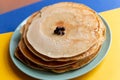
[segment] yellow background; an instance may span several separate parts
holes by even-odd
[[[72,80],[120,80],[120,8],[118,9],[116,9],[100,13],[101,16],[106,20],[110,27],[112,32],[112,43],[109,51],[107,55],[101,63],[94,69],[88,73],[84,75],[74,79]],[[0,34],[0,80],[36,80],[26,75],[17,69],[13,63],[12,62],[9,56],[9,42],[11,37],[13,33],[12,32],[8,33]]]

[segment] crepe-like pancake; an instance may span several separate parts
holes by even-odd
[[[94,53],[95,50],[97,50],[97,48],[101,45],[97,44],[93,46],[88,50],[86,52],[86,54],[85,52],[82,54],[80,55],[78,55],[74,57],[72,57],[66,60],[71,60],[69,59],[74,60],[76,60],[74,61],[84,58],[85,57],[85,54],[87,55],[89,55],[87,53],[91,53],[91,54]],[[43,55],[38,55],[36,56],[41,56],[39,57],[46,61],[50,61],[51,61],[51,59],[47,57],[46,57]],[[37,53],[36,51],[32,51],[34,50],[30,48],[32,48],[25,39],[25,38],[24,36],[25,43],[26,41],[27,48],[29,48],[32,52]],[[61,61],[66,61],[64,57],[63,59],[60,60]],[[54,59],[53,59],[52,60],[53,61],[58,61]],[[83,54],[84,54],[84,56],[83,58]],[[59,57],[58,60],[59,61]],[[25,31],[24,30],[24,32],[25,32]],[[38,52],[38,54],[39,54],[39,53]],[[46,60],[46,59],[47,59],[48,60]]]
[[[71,64],[77,61],[45,61],[35,55],[28,49],[24,43],[24,42],[22,39],[19,43],[19,45],[18,45],[20,50],[23,55],[31,61],[41,66],[51,68],[57,67],[61,67],[66,65]]]
[[[42,67],[34,63],[25,57],[24,56],[19,49],[19,48],[16,49],[15,54],[16,57],[25,64],[30,67],[38,70],[43,70],[50,71],[58,73],[62,73],[70,70],[74,70],[79,68],[82,67],[87,64],[94,59],[98,52],[100,48],[99,46],[99,49],[93,54],[90,55],[92,56],[89,56],[77,62],[72,64],[65,67],[63,67],[56,69],[49,69],[45,67]]]
[[[45,61],[40,58],[36,57],[34,54],[32,54],[32,52],[30,52],[30,50],[25,46],[25,43],[23,43],[24,41],[22,40],[19,43],[21,43],[21,45],[18,46],[20,47],[21,50],[23,55],[26,56],[26,58],[28,58],[28,60],[30,60],[31,62],[35,63],[40,66],[47,67],[48,69],[57,68],[57,69],[60,68],[60,64],[63,69],[63,66],[67,67],[65,65],[67,65],[73,63],[73,61],[67,61],[68,63],[65,62],[62,62],[62,61],[59,62],[59,61],[55,61],[56,63],[55,64],[53,63],[54,61],[50,61],[50,62]],[[79,59],[84,59],[86,56],[90,56],[92,53],[95,53],[99,49],[100,45],[97,44],[93,46],[89,50],[82,54],[75,57],[79,57]],[[22,31],[25,32],[25,30]],[[61,63],[64,63],[61,65]],[[75,63],[76,61],[74,61]],[[49,63],[51,63],[49,64]],[[29,47],[29,46],[28,46]],[[42,56],[41,56],[42,57]],[[56,63],[57,63],[57,64]],[[66,63],[66,64],[65,64]],[[64,65],[63,65],[64,64]]]
[[[28,48],[30,49],[34,54],[43,59],[43,60],[45,60],[45,61],[55,61],[56,60],[57,61],[79,60],[80,58],[79,55],[73,57],[69,57],[69,58],[57,58],[55,59],[55,58],[50,58],[50,57],[45,56],[34,50],[33,47],[29,44],[29,42],[27,41],[27,39],[26,39],[26,32],[28,27],[29,27],[29,24],[25,25],[25,28],[26,30],[24,31],[25,33],[24,33],[24,40]],[[32,19],[36,19],[34,17],[32,17],[28,20],[30,24],[30,21],[32,21]],[[37,13],[37,14],[35,13],[38,17],[39,13]],[[102,39],[104,35],[102,35]],[[99,44],[101,44],[100,42]],[[30,19],[31,19],[31,20]],[[103,30],[104,31],[104,30]]]
[[[37,18],[33,20],[28,29],[26,35],[27,40],[29,43],[33,48],[36,51],[43,55],[47,56],[51,58],[67,58],[75,56],[80,54],[86,51],[87,50],[96,43],[99,39],[100,38],[104,40],[101,40],[101,42],[105,40],[104,39],[103,34],[101,37],[101,32],[103,33],[100,28],[99,21],[96,13],[85,6],[80,4],[72,3],[60,3],[53,5],[43,8],[40,12],[41,15]],[[61,36],[62,35],[55,35],[54,33],[54,29],[55,31],[56,27],[64,27],[65,29],[65,34]]]
[[[33,49],[32,48],[29,44],[25,38],[24,37],[24,41],[25,41],[28,48],[34,53],[36,54],[34,55],[38,54],[36,55],[46,61],[66,61],[73,60],[71,61],[76,60],[74,61],[81,59],[82,58],[82,54],[86,54],[86,52],[92,53],[96,50],[94,49],[97,49],[97,47],[101,46],[98,44],[93,45],[90,49],[83,53],[79,55],[73,57],[67,58],[62,58],[58,59],[60,58],[54,59],[50,58],[43,55],[41,55]]]
[[[102,21],[98,15],[91,9],[88,7],[84,5],[70,2],[61,2],[63,3],[59,3],[42,8],[41,10],[31,15],[24,26],[22,27],[20,31],[21,35],[21,39],[15,52],[15,56],[21,61],[25,64],[35,69],[42,70],[52,71],[53,72],[60,73],[72,70],[77,69],[87,64],[95,58],[95,57],[98,53],[105,39],[106,32],[105,27]]]
[[[44,70],[42,67],[35,64],[30,61],[26,58],[25,58],[23,54],[21,54],[21,52],[17,46],[15,53],[15,57],[17,57],[17,59],[18,59],[25,64],[31,67],[32,68],[39,69],[40,70]]]
[[[23,55],[27,58],[34,63],[35,63],[41,66],[50,68],[59,67],[65,66],[76,62],[76,60],[72,61],[45,61],[40,58],[36,56],[31,52],[30,51],[26,46],[27,45],[25,45],[23,40],[22,39],[19,43],[19,45],[18,45]],[[84,59],[87,54],[87,56],[91,55],[91,54],[96,52],[99,48],[100,47],[96,44],[95,46],[99,47],[97,48],[91,47],[94,49],[91,49],[85,53],[84,53],[80,55],[79,54],[80,59]]]

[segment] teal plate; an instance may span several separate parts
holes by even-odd
[[[20,28],[26,23],[27,19],[26,19],[18,26],[13,35],[10,42],[10,56],[13,62],[16,66],[16,67],[26,74],[30,76],[38,79],[53,80],[62,80],[74,78],[82,75],[90,71],[98,65],[103,59],[107,53],[109,49],[111,41],[111,32],[109,27],[105,20],[101,17],[101,18],[103,21],[106,27],[106,40],[102,46],[102,47],[99,52],[98,56],[87,65],[79,69],[67,72],[60,74],[49,72],[45,71],[41,71],[33,69],[27,66],[21,62],[17,59],[15,58],[14,53],[20,39]]]

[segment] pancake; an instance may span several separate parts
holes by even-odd
[[[78,69],[86,65],[90,62],[97,56],[100,49],[102,45],[105,40],[106,30],[104,24],[101,19],[97,14],[97,13],[88,7],[82,4],[75,3],[69,2],[63,2],[55,4],[43,8],[39,11],[36,12],[29,17],[27,21],[21,29],[20,31],[21,35],[21,38],[15,52],[15,57],[25,64],[32,68],[39,70],[51,71],[57,73],[61,73],[72,70]]]
[[[15,55],[17,58],[18,59],[25,64],[30,67],[35,69],[40,70],[50,71],[58,73],[62,73],[68,71],[77,69],[81,67],[82,67],[87,64],[91,61],[96,57],[98,52],[100,48],[99,46],[99,48],[94,54],[90,54],[92,55],[85,58],[84,59],[77,62],[73,64],[69,65],[68,66],[55,69],[49,69],[45,67],[42,67],[34,63],[25,57],[24,56],[19,49],[19,48],[16,49],[15,54]]]
[[[24,56],[30,60],[31,61],[41,66],[50,68],[59,67],[60,67],[71,64],[77,62],[75,60],[73,61],[45,61],[40,58],[36,56],[31,52],[30,51],[26,46],[27,45],[25,45],[23,40],[20,41],[18,47],[19,45],[20,50]],[[79,56],[81,60],[82,59],[85,57],[86,54],[88,56],[95,52],[99,47],[98,45],[98,48],[91,47],[94,48],[90,50],[85,53],[83,53],[83,54]],[[94,45],[97,46],[97,45],[98,44]],[[95,51],[95,49],[96,49],[96,50]],[[89,54],[88,55],[88,53],[89,53]]]
[[[29,44],[25,38],[24,37],[24,41],[27,43],[25,43],[28,48],[31,52],[35,53],[35,55],[39,57],[46,61],[67,61],[71,60],[74,61],[78,60],[82,58],[81,55],[73,56],[75,57],[66,58],[62,58],[58,59],[60,58],[54,59],[50,58],[43,55],[41,55],[32,48]],[[97,45],[92,46],[89,50],[86,51],[91,53],[96,49],[97,49],[98,46],[101,46],[97,44]],[[82,53],[85,54],[85,53],[86,52]],[[36,55],[36,54],[37,54],[38,55]]]
[[[101,32],[99,28],[101,28],[99,24],[99,22],[97,18],[97,14],[93,11],[83,5],[78,4],[74,3],[57,3],[59,4],[52,5],[44,8],[40,11],[41,15],[36,19],[33,20],[31,24],[30,24],[26,33],[26,36],[27,40],[34,50],[45,56],[47,56],[51,58],[67,58],[79,55],[87,50],[92,46],[102,37],[100,32]],[[54,30],[59,26],[61,27],[62,25],[65,29],[65,35],[59,36],[61,35],[56,35],[54,34]],[[104,38],[102,38],[103,40],[101,41],[104,41]],[[40,48],[38,47],[43,46]]]
[[[51,62],[47,62],[41,59],[42,59],[37,57],[37,56],[34,55],[32,52],[30,52],[30,50],[26,46],[23,40],[20,41],[19,44],[21,43],[21,45],[19,45],[19,47],[22,52],[22,53],[25,57],[28,58],[30,61],[32,61],[33,63],[35,63],[40,66],[47,67],[48,69],[51,69],[51,68],[59,68],[60,66],[59,65],[64,66],[73,63],[73,61],[67,61],[67,62],[63,62],[61,61],[61,62],[58,61],[53,61],[53,62],[51,61]],[[92,48],[90,48],[90,50],[86,51],[86,53],[84,53],[76,57],[79,57],[80,59],[84,59],[86,57],[86,54],[87,56],[91,55],[93,53],[101,46],[97,44],[96,45],[92,46]],[[60,63],[64,63],[64,65],[63,64],[62,65]],[[23,33],[25,30],[23,30]],[[53,62],[55,62],[55,64]],[[49,65],[49,63],[51,64]],[[88,53],[90,53],[88,54]],[[56,63],[58,63],[56,64]],[[74,61],[75,62],[75,61]],[[41,65],[42,64],[42,65]]]
[[[54,60],[59,61],[63,61],[74,60],[78,60],[80,58],[79,55],[73,57],[65,58],[58,58],[54,59],[56,58],[51,58],[47,56],[45,56],[34,50],[34,49],[29,43],[26,38],[26,33],[28,26],[29,28],[28,23],[26,26],[25,24],[26,30],[25,31],[24,40],[27,46],[30,50],[31,51],[36,55],[43,59],[43,60],[48,61],[56,61]],[[104,36],[106,35],[102,35],[102,37],[103,39],[104,37],[103,36]],[[31,17],[33,18],[29,18],[32,19],[35,17]],[[104,29],[102,30],[104,31]],[[99,44],[101,44],[100,42]],[[38,15],[39,15],[39,14],[38,13]],[[31,20],[31,21],[32,21],[33,20]],[[104,32],[104,33],[105,33],[106,32]]]
[[[45,69],[33,63],[26,58],[25,58],[23,54],[21,54],[21,52],[17,46],[15,53],[15,57],[28,66],[30,66],[32,68],[41,70],[45,70]]]
[[[28,49],[24,43],[24,42],[22,39],[19,43],[19,45],[18,45],[21,52],[25,57],[34,63],[35,63],[41,66],[50,68],[59,67],[60,67],[71,64],[77,61],[45,61],[35,55]]]

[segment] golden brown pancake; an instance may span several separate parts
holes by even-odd
[[[32,47],[29,43],[26,38],[26,31],[28,27],[28,26],[25,25],[24,28],[25,26],[24,37],[23,35],[25,43],[29,50],[31,51],[37,56],[41,58],[46,61],[63,61],[74,60],[78,60],[82,57],[79,57],[79,55],[73,57],[67,58],[55,58],[57,59],[53,58],[50,58],[41,54],[40,54],[32,48]],[[92,45],[91,49],[93,47]],[[90,51],[89,49],[88,51]],[[33,18],[32,17],[32,19],[33,19]]]
[[[45,66],[50,68],[59,67],[60,67],[71,64],[77,61],[45,61],[35,55],[28,49],[24,43],[24,42],[22,39],[19,43],[19,45],[18,45],[20,50],[23,55],[31,61],[41,66],[45,67]]]
[[[43,68],[33,63],[26,58],[24,56],[21,52],[17,46],[15,53],[15,57],[28,66],[31,66],[29,67],[33,68],[41,70],[45,70]]]
[[[22,39],[19,43],[19,45],[18,45],[20,50],[24,56],[34,63],[35,63],[41,66],[51,68],[60,67],[68,65],[76,62],[77,61],[45,61],[35,55],[31,52],[30,51],[26,46],[27,45],[25,45],[23,40]],[[84,58],[86,54],[88,56],[97,51],[98,48],[99,50],[99,45],[97,49],[96,47],[96,51],[95,49],[93,53],[91,48],[91,52],[90,50],[86,53],[84,53],[78,57],[81,57],[79,60]],[[88,53],[89,53],[89,54],[88,55]]]
[[[72,70],[78,69],[87,64],[95,58],[99,51],[105,39],[106,31],[105,27],[102,21],[95,11],[84,5],[70,2],[61,2],[63,3],[59,3],[48,6],[41,9],[40,11],[36,12],[30,16],[25,25],[22,27],[20,32],[22,36],[17,48],[16,47],[15,55],[20,61],[34,69],[52,71],[52,72],[61,73]]]
[[[64,67],[59,68],[51,69],[44,67],[42,67],[34,63],[28,59],[23,55],[19,49],[18,47],[15,52],[15,56],[22,62],[28,66],[35,69],[39,70],[43,70],[52,71],[58,73],[62,73],[70,70],[74,70],[84,66],[85,65],[91,61],[96,57],[98,52],[100,48],[93,54],[92,54],[89,56],[77,62],[70,65],[68,65]]]

